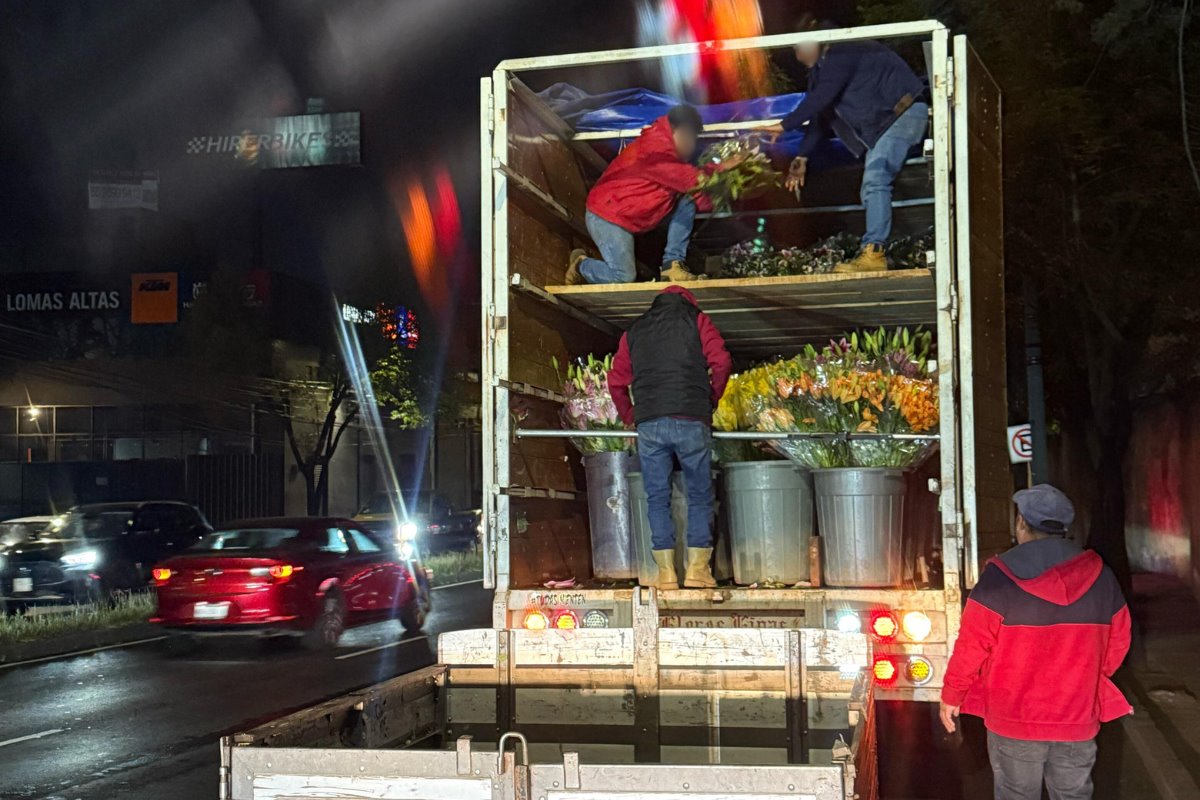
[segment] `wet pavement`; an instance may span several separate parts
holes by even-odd
[[[290,643],[266,643],[236,639],[210,640],[198,651],[182,656],[169,656],[158,642],[25,666],[0,668],[0,798],[7,800],[102,798],[197,800],[217,797],[220,736],[249,728],[281,714],[435,662],[436,634],[442,631],[490,625],[491,593],[474,584],[437,591],[425,638],[402,639],[399,623],[383,623],[349,631],[334,654],[309,653]]]

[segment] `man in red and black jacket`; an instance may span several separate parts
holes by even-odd
[[[634,235],[649,232],[667,220],[667,240],[662,262],[661,280],[682,281],[698,279],[683,266],[697,210],[708,211],[713,207],[707,196],[698,192],[699,179],[704,173],[734,167],[741,159],[731,159],[718,166],[710,165],[702,169],[692,164],[703,123],[699,113],[693,106],[679,105],[645,128],[639,136],[614,159],[590,191],[587,200],[586,225],[603,259],[588,258],[585,250],[577,249],[571,253],[565,280],[568,285],[633,282],[637,276],[634,252]]]
[[[637,426],[639,455],[647,499],[653,554],[658,569],[656,587],[677,588],[679,584],[674,561],[675,530],[671,511],[671,478],[675,458],[681,466],[687,493],[687,567],[684,585],[691,588],[711,588],[717,586],[709,567],[713,549],[712,526],[714,503],[711,470],[712,415],[726,387],[733,364],[722,337],[710,318],[699,310],[694,296],[686,288],[671,285],[658,294],[649,311],[639,317],[622,337],[607,380],[614,403],[625,424]]]
[[[941,719],[947,730],[954,732],[959,711],[984,718],[996,800],[1040,800],[1043,780],[1055,800],[1085,800],[1093,795],[1091,775],[1096,755],[1096,737],[1100,724],[1132,712],[1131,706],[1110,679],[1130,648],[1130,615],[1116,578],[1094,551],[1084,551],[1064,537],[1075,515],[1070,499],[1052,485],[1042,484],[1015,493],[1017,547],[988,562],[967,602],[942,690]]]

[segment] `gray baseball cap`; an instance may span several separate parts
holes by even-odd
[[[1075,517],[1075,509],[1069,498],[1057,488],[1049,484],[1039,484],[1015,493],[1013,499],[1021,515],[1032,528],[1043,533],[1061,535],[1066,533]]]

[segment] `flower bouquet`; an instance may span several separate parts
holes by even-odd
[[[713,428],[719,431],[729,432],[754,430],[755,403],[758,397],[771,390],[775,373],[779,368],[778,363],[757,367],[742,373],[731,376],[713,417]],[[775,450],[761,442],[728,440],[716,440],[715,445],[718,460],[725,463],[771,460],[779,458]]]
[[[732,160],[737,162],[735,166],[710,172],[702,172],[696,188],[710,197],[715,211],[729,210],[733,202],[760,194],[770,188],[780,186],[782,174],[773,168],[770,159],[758,146],[747,139],[731,138],[714,143],[704,150],[700,162],[702,166],[723,164]]]
[[[608,374],[613,362],[612,353],[599,360],[590,354],[585,358],[580,358],[566,365],[566,377],[563,383],[564,403],[560,414],[564,429],[585,431],[590,430],[626,430],[614,405],[608,385]],[[631,451],[633,447],[633,438],[605,437],[575,438],[571,440],[583,455],[590,455],[605,452]],[[551,361],[557,373],[560,368],[556,358]]]
[[[755,400],[755,429],[779,432],[915,434],[936,432],[939,414],[936,375],[930,373],[927,361],[932,340],[931,333],[899,329],[890,335],[882,329],[832,342],[819,352],[809,345],[801,355],[781,364],[772,389]],[[846,467],[914,467],[932,452],[936,440],[815,438],[780,441],[774,445],[795,461],[812,469]]]

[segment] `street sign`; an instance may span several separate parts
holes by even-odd
[[[1033,450],[1032,429],[1030,423],[1007,427],[1008,450],[1011,464],[1032,462]]]

